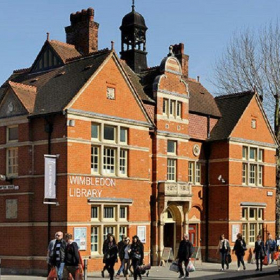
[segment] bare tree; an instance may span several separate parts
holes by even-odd
[[[256,32],[249,29],[235,34],[231,40],[225,52],[222,56],[216,63],[214,67],[214,79],[212,82],[217,88],[219,93],[226,94],[256,89],[263,99],[263,105],[267,115],[271,124],[274,124],[274,134],[280,143],[280,117],[279,112],[280,90],[280,30],[278,22],[268,25]],[[276,234],[280,235],[280,164],[279,155],[280,147],[277,148],[277,158],[276,185],[277,189],[276,202],[277,210],[276,223]]]

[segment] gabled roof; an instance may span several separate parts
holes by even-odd
[[[31,113],[35,110],[34,109],[35,100],[37,92],[37,88],[33,86],[17,83],[10,81],[9,80],[9,84],[12,89],[22,104],[30,114]]]
[[[37,90],[36,98],[34,106],[33,115],[47,114],[61,112],[65,106],[69,103],[86,82],[94,73],[109,55],[111,51],[106,49],[98,52],[93,53],[89,56],[81,58],[74,59],[62,66],[48,70],[48,71],[34,73],[26,72],[17,75],[11,76],[10,81],[18,94],[22,96],[27,94],[23,89],[24,86],[34,86]],[[29,101],[33,98],[28,96]],[[24,85],[17,85],[22,84]]]
[[[48,41],[47,39],[44,44],[31,67],[31,71],[33,72],[40,71],[60,66],[66,63],[67,61],[68,60],[72,58],[81,57],[81,54],[76,50],[74,45],[69,44],[54,40]],[[40,61],[41,63],[43,65],[40,65]]]
[[[136,74],[126,63],[125,61],[120,60],[121,64],[131,81],[142,101],[146,102],[155,103],[153,99],[151,98],[145,93],[143,85],[141,85],[141,77]]]
[[[203,87],[201,83],[189,78],[184,80],[187,82],[190,95],[189,108],[190,113],[196,113],[204,115],[209,115],[215,117],[221,117],[221,114],[213,96],[209,93],[207,89]]]
[[[69,44],[55,40],[50,40],[49,43],[57,54],[65,64],[67,60],[71,58],[78,57],[82,56],[81,55],[76,49],[74,45]]]
[[[212,129],[209,141],[223,140],[227,139],[230,135],[251,100],[255,94],[255,92],[251,91],[244,92],[226,95],[216,97],[215,99],[222,116],[217,123],[213,129]]]

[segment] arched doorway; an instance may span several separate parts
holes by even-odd
[[[164,227],[164,247],[167,247],[172,248],[173,253],[174,252],[176,245],[176,221],[173,217],[172,213],[170,209],[167,209],[166,213],[163,215],[165,216],[164,219],[165,224]]]

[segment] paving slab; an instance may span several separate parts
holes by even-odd
[[[276,277],[273,279],[280,279],[278,272],[278,268],[276,264],[271,265],[267,266],[263,266],[263,272],[255,271],[257,265],[253,264],[246,264],[246,269],[244,272],[243,270],[237,271],[237,266],[235,262],[230,265],[229,270],[220,271],[220,264],[214,263],[195,263],[196,271],[191,273],[190,274],[190,279],[210,279],[208,280],[220,279],[218,280],[225,279],[229,280],[232,279],[245,279],[261,277],[272,275]],[[169,270],[169,265],[162,267],[156,266],[151,268],[149,272],[149,276],[144,275],[142,278],[144,280],[163,279],[161,280],[172,279],[178,279],[179,274]],[[0,280],[39,280],[46,279],[46,277],[35,276],[21,275],[0,275]],[[105,278],[101,278],[101,272],[95,272],[90,274],[89,272],[88,279],[109,279],[109,275],[105,273]],[[123,276],[119,279],[125,279]],[[134,279],[131,276],[130,279]],[[117,271],[118,266],[116,266]]]

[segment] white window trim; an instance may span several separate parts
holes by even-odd
[[[19,167],[18,155],[18,147],[10,147],[12,148],[7,148],[6,151],[6,173],[8,177],[16,177],[18,176],[18,172],[16,173],[10,173],[9,170],[9,151],[14,150],[16,150],[17,152],[17,172]]]
[[[11,126],[7,126],[6,129],[6,143],[13,143],[18,142],[18,139],[14,140],[9,140],[9,130],[10,128],[14,128],[17,127],[18,129],[18,125],[13,125]],[[19,130],[18,133],[19,135]]]

